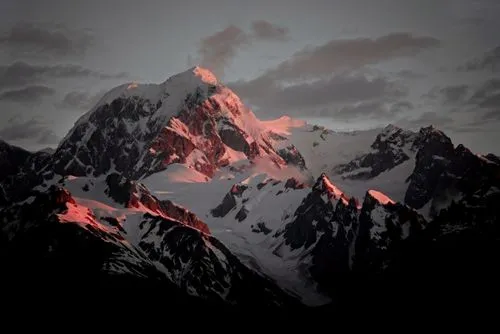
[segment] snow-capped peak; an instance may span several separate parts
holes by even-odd
[[[329,199],[337,200],[341,200],[347,206],[350,198],[341,190],[327,177],[323,172],[314,185],[313,189],[326,193]]]
[[[190,70],[204,82],[214,85],[218,85],[218,80],[214,74],[209,70],[205,68],[203,68],[199,66],[196,66],[190,69]]]
[[[115,100],[121,98],[129,98],[134,97],[139,99],[148,101],[152,104],[167,102],[167,105],[158,109],[156,114],[168,114],[172,116],[172,108],[177,109],[181,106],[188,93],[195,93],[211,95],[210,88],[214,89],[219,83],[215,75],[207,69],[196,66],[185,71],[170,77],[161,84],[131,82],[125,83],[114,88],[107,92],[90,111],[85,114],[79,119],[75,125],[88,121],[90,116],[100,107],[106,104],[110,104]]]
[[[387,124],[389,125],[385,126],[382,132],[382,133],[386,134],[390,134],[395,132],[401,130],[401,128],[397,126],[392,124]]]
[[[375,147],[382,142],[387,142],[390,144],[400,147],[404,146],[409,143],[414,141],[417,135],[416,133],[410,130],[403,129],[399,127],[392,124],[389,124],[381,131],[373,145]]]
[[[395,201],[394,201],[386,195],[376,190],[370,189],[372,190],[368,190],[368,195],[370,195],[373,199],[377,200],[380,204],[384,205],[391,204],[395,204]]]
[[[96,176],[109,173],[113,168],[129,177],[137,179],[165,169],[169,164],[183,164],[207,176],[212,176],[216,169],[239,160],[263,158],[279,166],[286,165],[285,161],[279,156],[268,137],[269,127],[257,119],[250,109],[245,106],[237,95],[218,81],[214,74],[206,69],[196,66],[165,80],[159,84],[126,83],[111,90],[88,113],[81,117],[61,143],[55,155],[58,173],[82,176],[91,173]]]

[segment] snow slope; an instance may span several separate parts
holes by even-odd
[[[310,305],[324,304],[328,299],[315,292],[315,287],[302,277],[295,261],[285,261],[273,254],[274,240],[271,236],[286,223],[286,217],[292,215],[309,190],[286,188],[286,180],[272,178],[280,173],[267,173],[257,166],[242,172],[232,172],[227,168],[223,169],[208,181],[196,182],[191,182],[192,178],[188,177],[182,180],[165,178],[167,170],[153,175],[141,181],[160,199],[168,199],[189,209],[202,219],[209,227],[212,234],[224,243],[244,264],[277,280],[280,286],[304,298],[303,302]],[[211,211],[219,205],[225,196],[235,184],[241,184],[247,187],[237,205],[225,217],[214,217]],[[241,222],[236,218],[238,214],[244,208],[246,216]]]
[[[283,146],[290,144],[296,146],[306,160],[306,165],[315,179],[324,172],[328,172],[334,166],[348,162],[367,151],[381,129],[350,132],[336,132],[319,126],[308,124],[304,124],[303,126],[290,128],[290,134],[286,136],[287,140],[283,142]]]

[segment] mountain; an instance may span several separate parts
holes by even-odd
[[[195,296],[215,304],[228,303],[244,307],[257,305],[262,307],[291,306],[297,303],[270,280],[248,269],[219,241],[210,235],[208,227],[189,211],[168,201],[159,201],[143,187],[116,174],[111,174],[100,182],[91,178],[64,177],[36,189],[37,194],[2,210],[1,215],[6,248],[1,250],[4,273],[16,273],[13,279],[41,277],[44,283],[56,284],[70,281],[77,285],[92,282],[97,289],[110,285],[123,287],[127,289],[152,285],[161,292],[167,293],[171,290],[178,296]]]
[[[212,73],[199,67],[195,67],[172,77],[158,85],[125,84],[110,91],[98,102],[96,106],[78,120],[73,128],[63,140],[54,154],[54,169],[58,174],[87,175],[99,176],[113,170],[135,179],[139,179],[165,169],[170,164],[179,163],[191,168],[208,177],[212,177],[217,168],[227,165],[237,159],[244,158],[251,160],[257,157],[266,157],[277,165],[284,164],[283,159],[274,151],[267,133],[263,132],[256,117],[240,100],[234,93],[218,81]]]
[[[378,308],[436,299],[441,288],[451,301],[460,285],[461,296],[471,291],[474,278],[482,282],[481,288],[493,293],[500,252],[499,243],[500,158],[492,154],[476,155],[462,145],[455,146],[446,134],[431,126],[412,131],[393,126],[363,131],[337,132],[285,116],[275,120],[260,121],[229,88],[207,70],[196,66],[159,84],[124,84],[113,89],[76,122],[55,151],[29,152],[0,141],[0,265],[10,286],[28,282],[37,287],[86,286],[106,290],[117,288],[130,293],[152,289],[170,305],[285,310],[329,310],[333,312],[360,307]]]
[[[51,154],[43,151],[33,153],[12,145],[0,140],[0,207],[25,197],[27,192],[33,187],[42,182],[41,172],[49,162]]]

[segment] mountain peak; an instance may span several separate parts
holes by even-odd
[[[391,204],[395,204],[395,201],[394,201],[386,195],[381,192],[371,189],[367,192],[368,195],[383,205]]]
[[[439,130],[436,126],[432,125],[430,125],[426,127],[421,127],[419,131],[420,134],[429,136],[430,135],[434,135],[447,137],[444,133],[443,131]]]
[[[184,71],[171,76],[160,85],[166,87],[174,85],[175,86],[183,86],[187,87],[190,86],[196,88],[197,86],[210,85],[214,86],[220,84],[220,83],[215,74],[208,69],[197,65],[190,68]]]
[[[346,205],[348,205],[349,197],[345,195],[345,193],[336,186],[331,181],[325,173],[322,173],[318,179],[313,187],[313,189],[327,194],[328,198],[332,198],[336,200],[341,200]]]
[[[61,143],[54,157],[57,165],[57,171],[62,174],[85,175],[92,174],[96,176],[107,173],[113,170],[124,173],[127,177],[139,178],[164,169],[171,164],[185,164],[206,175],[211,177],[217,168],[237,160],[246,159],[251,160],[264,157],[274,164],[281,166],[286,164],[267,139],[264,127],[256,117],[229,88],[219,84],[217,78],[210,70],[196,66],[171,77],[159,84],[125,84],[117,87],[106,94],[97,105],[79,119]]]
[[[193,73],[203,81],[203,82],[208,83],[213,85],[217,85],[219,83],[217,77],[209,70],[205,68],[198,66],[194,66],[189,70]]]
[[[401,130],[401,128],[391,123],[387,125],[383,128],[383,132],[386,133],[391,133],[396,131]]]

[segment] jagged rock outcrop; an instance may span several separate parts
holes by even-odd
[[[249,187],[243,184],[234,184],[218,206],[211,210],[211,214],[215,217],[224,217],[237,206],[237,199],[242,197],[243,192]]]
[[[405,197],[405,203],[417,209],[425,205],[433,196],[434,188],[438,182],[440,175],[444,172],[448,165],[454,154],[454,147],[450,139],[440,131],[432,127],[420,129],[421,135],[414,145],[419,148],[416,158],[415,169],[408,179],[410,181]]]
[[[391,125],[389,125],[378,135],[371,146],[372,152],[362,155],[346,164],[337,165],[333,169],[333,173],[338,174],[347,174],[342,177],[352,179],[369,179],[374,177],[401,164],[410,159],[409,154],[416,151],[417,147],[413,144],[419,136],[417,133]]]
[[[0,140],[0,206],[22,200],[27,197],[35,186],[43,182],[44,178],[52,176],[51,170],[45,171],[50,160],[51,154],[41,151],[33,153],[12,145]]]
[[[85,208],[77,206],[75,200],[67,190],[52,185],[47,192],[39,193],[33,201],[16,205],[0,210],[1,234],[7,237],[10,243],[2,245],[1,264],[5,270],[3,279],[12,279],[14,284],[30,281],[33,286],[67,286],[69,281],[76,286],[90,282],[95,283],[95,289],[99,289],[108,284],[133,287],[140,284],[161,285],[167,292],[173,287],[149,260],[142,257],[138,252],[124,244],[120,234],[104,228],[97,224],[93,216]],[[69,212],[70,208],[81,212],[86,221],[79,220]]]
[[[183,224],[197,229],[208,234],[210,233],[208,226],[203,222],[194,214],[186,209],[167,200],[159,200],[151,194],[147,188],[143,185],[130,180],[113,172],[106,177],[106,183],[108,187],[105,191],[106,194],[117,202],[129,208],[137,208],[141,205],[158,214],[164,217],[176,220]]]
[[[323,174],[318,179],[312,190],[303,201],[283,230],[277,232],[274,236],[279,242],[274,251],[277,256],[285,257],[291,254],[300,258],[307,276],[318,284],[318,289],[332,296],[339,293],[339,284],[344,284],[352,272],[368,272],[372,274],[383,272],[395,261],[399,261],[398,254],[402,242],[410,236],[419,234],[425,228],[427,221],[414,210],[404,205],[393,201],[385,195],[375,190],[368,191],[362,204],[356,199],[347,196]]]
[[[428,129],[427,140],[417,143],[421,146],[417,155],[415,168],[409,179],[409,185],[405,197],[405,203],[415,208],[419,209],[430,202],[432,215],[438,214],[440,210],[448,205],[453,199],[458,200],[461,196],[473,193],[486,185],[493,185],[500,170],[500,165],[492,159],[488,159],[474,154],[461,144],[455,148],[448,137],[441,132],[434,129]]]
[[[144,221],[140,223],[140,228],[143,233],[139,245],[150,258],[163,264],[168,271],[169,278],[184,290],[209,299],[221,302],[227,302],[241,306],[250,306],[259,301],[263,307],[278,306],[293,306],[296,302],[290,297],[275,286],[274,282],[253,272],[242,264],[221,242],[214,238],[171,221],[162,218],[145,215]]]
[[[278,150],[277,151],[277,152],[285,161],[286,162],[291,165],[296,166],[301,170],[305,170],[307,167],[306,168],[306,163],[302,155],[297,148],[293,145],[290,145],[286,147]]]
[[[138,288],[144,284],[155,288],[158,294],[171,294],[172,302],[189,301],[191,296],[199,298],[191,302],[195,304],[205,302],[211,305],[234,305],[240,307],[297,307],[301,304],[284,292],[271,280],[247,268],[218,240],[182,221],[168,217],[133,208],[129,211],[122,211],[119,220],[94,214],[92,209],[79,202],[64,188],[52,184],[47,191],[41,192],[30,202],[21,203],[0,210],[1,236],[10,242],[0,245],[1,254],[0,263],[4,269],[18,270],[8,277],[13,279],[25,277],[45,282],[65,284],[68,279],[74,284],[83,284],[91,282],[97,290],[116,283],[116,287]],[[112,176],[107,181],[115,198],[125,199],[125,196],[117,196],[120,187],[138,190],[140,186]],[[138,214],[142,217],[138,227],[120,222]]]
[[[342,275],[349,271],[351,245],[354,241],[358,224],[358,201],[354,198],[350,198],[339,189],[323,174],[318,179],[310,192],[295,212],[283,229],[274,234],[275,238],[280,241],[273,251],[275,255],[286,258],[290,252],[304,261],[305,276],[318,283],[320,291],[329,294],[334,294],[335,287]]]
[[[425,219],[414,210],[402,204],[393,201],[383,194],[377,191],[371,190],[367,192],[360,211],[359,220],[359,227],[358,234],[356,239],[353,263],[353,270],[373,274],[380,273],[387,269],[391,262],[397,260],[401,249],[401,243],[410,236],[418,235],[424,229],[427,223]]]

